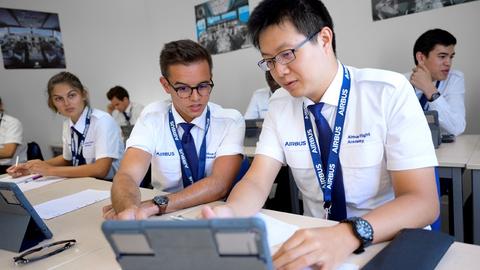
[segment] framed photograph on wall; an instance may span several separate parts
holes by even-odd
[[[251,47],[251,43],[247,38],[247,24],[249,17],[249,9],[248,0],[212,0],[196,6],[195,7],[197,41],[203,46],[212,54],[219,54],[244,48]]]
[[[65,68],[66,65],[58,14],[52,13],[14,9],[0,8],[0,42],[3,58],[4,68],[9,69],[55,68]]]
[[[386,19],[420,12],[435,9],[464,3],[473,1],[477,0],[372,0],[372,15],[374,21]]]

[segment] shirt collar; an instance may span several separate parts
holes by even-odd
[[[200,116],[193,119],[191,122],[193,124],[201,129],[205,129],[205,121],[206,117],[207,107],[206,107]],[[175,107],[172,102],[172,104],[171,109],[172,107],[172,112],[177,129],[178,129],[180,123],[187,123],[183,118],[177,111]]]
[[[125,110],[126,113],[129,114],[131,113],[132,107],[132,103],[130,100],[129,104]]]
[[[86,116],[88,112],[88,106],[85,106],[85,107],[81,115],[76,123],[74,124],[71,119],[69,119],[69,123],[70,127],[74,127],[78,132],[83,133],[85,128]]]
[[[335,76],[330,85],[325,92],[321,98],[320,102],[322,102],[329,105],[337,107],[340,93],[340,89],[342,85],[343,81],[343,65],[339,62],[341,61],[337,61],[338,65],[337,71]],[[314,102],[308,98],[304,96],[304,102],[306,106],[314,104]]]

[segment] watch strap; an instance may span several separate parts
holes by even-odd
[[[360,246],[352,253],[357,254],[359,254],[363,252],[364,252],[366,246],[367,247],[372,244],[373,238],[373,229],[370,223],[366,220],[360,217],[350,217],[339,222],[343,223],[347,223],[351,225],[354,234],[360,241]]]

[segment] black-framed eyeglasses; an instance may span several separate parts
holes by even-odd
[[[170,85],[176,92],[179,97],[182,98],[189,98],[192,94],[194,89],[195,90],[196,89],[198,94],[201,96],[208,96],[211,92],[214,86],[214,84],[212,80],[209,81],[211,82],[202,82],[200,83],[196,86],[192,86],[180,84],[176,86],[170,83],[170,81],[166,78],[167,81]]]
[[[278,53],[278,54],[271,58],[266,58],[261,60],[256,64],[264,71],[269,71],[275,68],[275,63],[278,63],[284,65],[290,63],[296,59],[295,52],[314,37],[321,31],[319,31],[309,36],[302,42],[296,46],[294,48],[285,50]]]
[[[63,251],[70,248],[76,244],[76,240],[71,239],[69,240],[64,240],[55,242],[36,248],[34,248],[23,253],[18,256],[13,258],[14,262],[17,264],[26,264],[35,261],[50,257]]]

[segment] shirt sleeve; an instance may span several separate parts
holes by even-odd
[[[63,153],[63,158],[68,161],[72,160],[72,156],[70,146],[69,148],[70,139],[71,141],[70,130],[67,122],[64,122],[62,132]]]
[[[4,139],[3,143],[6,144],[13,143],[18,144],[22,144],[23,138],[23,127],[20,121],[16,119],[10,118],[9,119],[9,123],[8,124],[5,120],[6,128],[6,134],[4,135]]]
[[[464,98],[465,92],[465,83],[463,74],[457,71],[448,81],[441,96],[432,102],[429,102],[429,110],[437,110],[439,117],[439,122],[443,133],[458,135],[464,132],[466,126]]]
[[[142,115],[137,121],[127,141],[126,146],[127,149],[133,147],[144,151],[154,155],[156,146],[157,137],[155,134],[155,130],[165,126],[165,125],[159,121],[163,118],[163,114],[155,112],[151,112]],[[170,132],[169,130],[165,129],[161,129],[160,132]]]
[[[254,93],[252,96],[246,111],[244,117],[246,119],[256,119],[260,118],[260,114],[259,109],[257,103],[257,92],[254,92]]]
[[[228,129],[226,134],[219,147],[216,152],[216,157],[228,155],[243,154],[244,147],[243,145],[245,133],[245,123],[244,119],[241,115],[240,112],[236,111],[236,116],[233,122],[227,126],[227,130]]]
[[[121,132],[119,127],[111,117],[107,115],[107,116],[99,118],[95,126],[95,159],[97,160],[106,157],[116,159],[121,159],[123,151],[123,144],[121,136]]]
[[[262,126],[262,130],[257,145],[255,154],[260,154],[265,155],[277,160],[283,164],[286,164],[286,160],[284,150],[281,143],[281,139],[277,131],[277,121],[281,120],[276,118],[279,116],[283,116],[283,114],[278,110],[275,102],[271,102],[270,106],[265,118]]]
[[[404,170],[436,166],[438,165],[436,157],[429,127],[423,112],[414,92],[413,88],[408,81],[404,80],[397,89],[390,92],[393,93],[384,109],[385,111],[387,127],[386,133],[386,157],[388,170]]]

